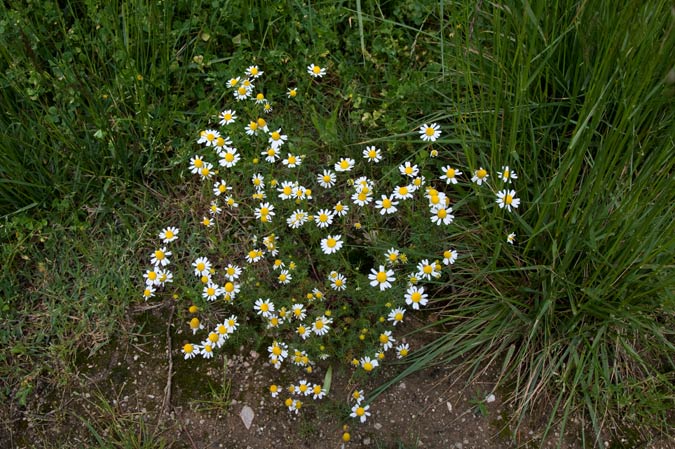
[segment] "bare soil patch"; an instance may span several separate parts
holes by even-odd
[[[146,444],[163,440],[172,448],[284,449],[362,447],[366,448],[503,449],[519,447],[537,447],[541,442],[537,423],[544,423],[548,416],[533,417],[532,425],[524,426],[515,437],[507,424],[514,411],[502,399],[503,395],[494,389],[497,373],[489,369],[471,383],[453,374],[452,367],[426,369],[411,375],[382,394],[371,403],[372,416],[363,424],[349,417],[349,398],[354,388],[348,371],[335,367],[330,394],[320,401],[309,400],[298,415],[284,408],[283,398],[272,398],[268,390],[269,384],[291,376],[270,366],[265,355],[243,346],[223,359],[184,361],[180,353],[180,344],[173,328],[166,334],[166,306],[139,313],[135,319],[144,320],[143,333],[114,341],[91,356],[82,356],[75,367],[69,384],[51,388],[35,396],[27,408],[5,407],[0,447],[15,448],[90,447],[91,442],[127,441],[136,434],[140,447],[156,447]],[[401,367],[385,366],[364,385],[359,385],[366,393],[397,374]],[[562,440],[561,448],[574,449],[582,447],[575,431],[570,428]],[[239,414],[247,406],[255,413],[250,428],[246,428]],[[323,379],[326,367],[318,366],[308,379],[318,383]],[[352,440],[346,444],[342,442],[343,427],[347,423]],[[662,442],[647,447],[667,449],[672,446]],[[553,434],[546,445],[554,447],[559,435]],[[171,360],[167,353],[167,337],[172,339]],[[170,392],[165,388],[171,376]]]

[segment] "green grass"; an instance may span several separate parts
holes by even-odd
[[[601,444],[608,428],[628,428],[649,423],[667,431],[668,412],[674,403],[673,316],[674,184],[672,87],[665,82],[672,66],[667,56],[674,50],[675,42],[667,2],[629,2],[619,8],[570,2],[543,2],[465,11],[476,26],[459,44],[450,46],[450,78],[459,79],[444,102],[455,124],[455,132],[465,138],[461,156],[485,165],[508,164],[517,170],[525,208],[505,225],[519,235],[514,250],[504,243],[505,221],[484,222],[482,231],[463,243],[485,269],[461,269],[457,274],[460,293],[445,299],[444,318],[438,323],[447,333],[418,354],[408,373],[431,364],[460,359],[474,373],[490,362],[502,367],[502,385],[518,407],[514,422],[520,425],[536,404],[554,404],[544,439],[555,425],[565,427],[572,415],[583,415],[591,431],[582,435],[585,445]]]
[[[464,369],[477,373],[489,362],[502,368],[501,387],[517,405],[513,423],[520,426],[537,404],[554,404],[546,432],[565,427],[572,416],[582,416],[589,425],[582,437],[589,446],[611,438],[609,428],[668,431],[666,424],[675,399],[673,264],[675,226],[674,141],[672,57],[675,51],[671,9],[667,1],[585,2],[568,0],[520,2],[311,2],[285,1],[266,8],[267,2],[153,2],[131,0],[103,5],[93,2],[2,3],[0,17],[0,228],[0,315],[6,324],[0,334],[5,351],[0,354],[1,397],[28,406],[38,385],[66,383],[78,351],[94,352],[106,343],[138,298],[139,278],[147,251],[146,240],[169,217],[190,223],[183,196],[194,189],[181,172],[192,155],[197,132],[225,103],[224,82],[255,62],[272,74],[267,97],[284,97],[284,86],[301,77],[309,63],[324,60],[330,75],[303,105],[288,107],[278,121],[307,137],[307,151],[329,158],[358,149],[367,142],[385,147],[387,158],[434,165],[416,145],[415,128],[425,121],[443,124],[440,163],[490,167],[493,178],[501,164],[517,170],[516,190],[523,203],[516,214],[502,216],[485,213],[494,206],[494,194],[460,186],[462,214],[452,238],[463,258],[453,268],[453,294],[435,297],[442,318],[432,326],[444,334],[419,352],[401,377],[430,365],[462,360]],[[429,235],[411,235],[407,241],[419,256],[434,243]],[[417,224],[414,220],[400,229],[380,229],[380,243],[406,233]],[[509,246],[504,235],[517,232],[516,245]],[[298,124],[297,115],[309,111],[312,118]],[[380,173],[384,183],[394,174]],[[93,438],[101,428],[91,425]]]
[[[139,416],[132,413],[125,413],[112,403],[101,393],[96,393],[91,401],[91,408],[87,417],[77,417],[82,425],[88,432],[92,439],[92,448],[103,449],[164,449],[172,446],[163,435],[160,428],[146,423],[146,418],[142,414]]]

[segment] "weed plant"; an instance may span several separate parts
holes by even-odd
[[[298,413],[306,401],[323,399],[329,392],[333,364],[352,365],[354,385],[350,416],[364,423],[372,411],[359,384],[388,358],[404,359],[412,348],[396,334],[408,315],[427,308],[432,293],[448,282],[455,261],[471,262],[452,246],[464,234],[479,232],[473,214],[463,213],[472,204],[484,205],[479,221],[507,221],[519,210],[520,201],[513,186],[519,175],[504,160],[497,170],[469,164],[439,151],[444,144],[442,127],[436,123],[424,124],[400,137],[413,149],[405,160],[397,160],[396,141],[387,142],[386,148],[335,138],[334,119],[317,114],[330,90],[324,86],[334,76],[318,61],[308,65],[305,73],[293,73],[295,81],[276,89],[265,80],[277,68],[255,63],[228,79],[221,107],[195,140],[201,147],[190,160],[189,170],[201,183],[201,189],[193,194],[193,225],[184,230],[170,225],[161,230],[144,277],[143,299],[148,300],[167,288],[175,299],[184,301],[185,329],[194,335],[181,346],[184,359],[199,357],[210,359],[244,328],[247,334],[254,332],[267,350],[270,365],[277,369],[294,365],[289,386],[273,380],[269,393],[292,412]],[[295,121],[277,122],[275,113],[290,108]],[[505,224],[501,242],[512,245],[516,237]],[[317,365],[326,369],[318,380],[314,374]],[[270,91],[285,92],[280,97],[267,96]]]

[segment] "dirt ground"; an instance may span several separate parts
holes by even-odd
[[[182,358],[175,333],[148,326],[145,333],[112,342],[91,357],[83,356],[75,368],[71,383],[36,395],[29,409],[11,408],[0,435],[0,448],[89,447],[92,440],[104,447],[157,447],[149,443],[163,440],[174,449],[217,448],[237,449],[358,448],[500,449],[520,447],[538,447],[541,442],[541,428],[548,416],[536,417],[514,437],[507,422],[513,411],[494,388],[496,373],[488,370],[468,386],[463,377],[455,377],[450,367],[428,369],[411,375],[376,398],[371,404],[372,416],[363,424],[349,417],[349,399],[355,386],[350,383],[348,370],[335,370],[329,396],[319,401],[309,400],[298,415],[284,408],[282,397],[273,399],[268,390],[270,383],[286,375],[270,366],[265,356],[243,346],[225,359],[186,361]],[[360,386],[367,393],[397,373],[400,367],[385,367]],[[570,429],[561,441],[561,448],[574,449],[583,447],[576,432]],[[324,367],[318,367],[307,379],[320,384],[325,374]],[[250,428],[246,427],[240,415],[246,407],[254,413]],[[165,310],[158,308],[144,313],[159,322]],[[546,446],[554,447],[559,440],[557,433],[547,439]],[[346,443],[341,440],[346,423],[352,440]],[[648,447],[665,449],[672,447],[663,442]],[[167,352],[167,340],[171,340],[171,358]],[[629,446],[618,444],[605,447],[620,448]]]

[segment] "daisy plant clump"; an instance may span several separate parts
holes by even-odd
[[[375,145],[357,145],[337,153],[314,143],[315,136],[299,135],[298,123],[276,118],[288,107],[295,118],[310,91],[302,92],[297,86],[305,85],[319,90],[327,68],[312,61],[295,83],[273,90],[285,93],[277,99],[267,94],[263,67],[253,64],[227,81],[223,104],[195,138],[195,150],[186,167],[201,190],[202,204],[195,204],[194,223],[190,229],[162,228],[144,274],[143,300],[155,299],[161,289],[173,291],[175,297],[184,299],[185,335],[179,351],[184,359],[209,359],[228,348],[228,342],[246,327],[260,337],[272,372],[284,373],[285,384],[273,377],[267,393],[293,415],[329,396],[333,365],[342,363],[352,367],[352,384],[357,386],[350,397],[348,416],[359,426],[378,411],[361,388],[385,365],[406,358],[414,348],[405,335],[416,315],[433,305],[436,290],[452,281],[454,266],[467,260],[460,237],[471,221],[457,204],[462,204],[460,195],[493,195],[491,214],[517,214],[522,204],[513,186],[518,174],[509,166],[499,165],[499,172],[489,173],[485,167],[472,167],[444,157],[443,130],[439,123],[424,124],[410,133],[419,139],[419,151],[432,157],[388,160],[387,154],[397,154]],[[175,281],[169,267],[181,265]]]

